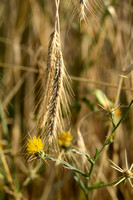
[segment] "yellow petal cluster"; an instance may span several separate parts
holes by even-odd
[[[44,145],[41,139],[41,138],[38,137],[38,138],[35,136],[33,136],[33,139],[28,139],[28,141],[26,145],[27,149],[27,150],[29,153],[30,154],[34,154],[38,152],[43,150],[43,147]]]
[[[115,111],[115,117],[120,117],[121,115],[121,111],[118,107]]]
[[[58,142],[61,147],[68,148],[71,144],[72,138],[73,138],[70,132],[69,131],[67,132],[63,131],[58,138]]]

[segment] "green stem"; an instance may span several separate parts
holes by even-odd
[[[106,187],[114,185],[118,183],[123,177],[121,177],[116,180],[110,183],[106,184],[104,184],[96,186],[96,184],[91,186],[92,187],[88,187],[89,190],[92,190]]]
[[[133,103],[133,100],[132,100],[129,105],[125,114],[124,115],[117,124],[114,128],[112,132],[111,133],[111,134],[107,140],[105,142],[101,149],[98,153],[95,159],[93,160],[96,162],[100,155],[103,150],[108,143],[109,145],[109,141],[111,137],[115,131],[124,120],[129,112]]]
[[[89,181],[94,168],[95,163],[94,161],[91,165],[91,167],[88,175],[89,179]]]
[[[113,127],[114,129],[115,127],[114,118],[112,114],[111,116],[111,120]]]
[[[92,164],[91,162],[91,166],[90,171],[88,175],[88,176],[90,180],[90,177],[93,171],[94,167],[95,164],[101,154],[107,144],[108,145],[110,143],[110,139],[113,135],[115,131],[124,120],[129,112],[133,103],[133,100],[132,100],[129,105],[126,112],[122,118],[120,120],[114,128],[112,132],[111,133],[111,134],[105,142],[100,150],[95,158],[94,159]]]
[[[115,132],[115,131],[124,120],[129,112],[133,103],[133,101],[132,99],[129,105],[125,114],[124,115],[117,124],[114,128],[111,134],[114,132]]]
[[[89,162],[92,164],[94,163],[90,156],[88,156],[90,155],[84,152],[80,152],[74,149],[70,150],[74,153],[78,153],[77,154],[86,156]]]

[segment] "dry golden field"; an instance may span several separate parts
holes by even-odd
[[[132,183],[133,173],[132,167],[133,159],[133,58],[133,0],[36,0],[0,0],[0,200],[112,200],[133,200],[133,187]]]

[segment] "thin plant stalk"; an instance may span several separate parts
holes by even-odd
[[[12,190],[14,194],[14,198],[17,200],[17,197],[15,188],[11,174],[9,168],[4,154],[1,148],[0,150],[1,160],[4,168],[7,179],[11,189]]]

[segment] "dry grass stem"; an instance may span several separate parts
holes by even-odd
[[[13,194],[15,199],[17,200],[15,187],[14,184],[13,179],[10,172],[6,159],[2,149],[0,148],[1,159],[5,172],[7,179],[9,183],[11,189],[13,193],[11,194]]]

